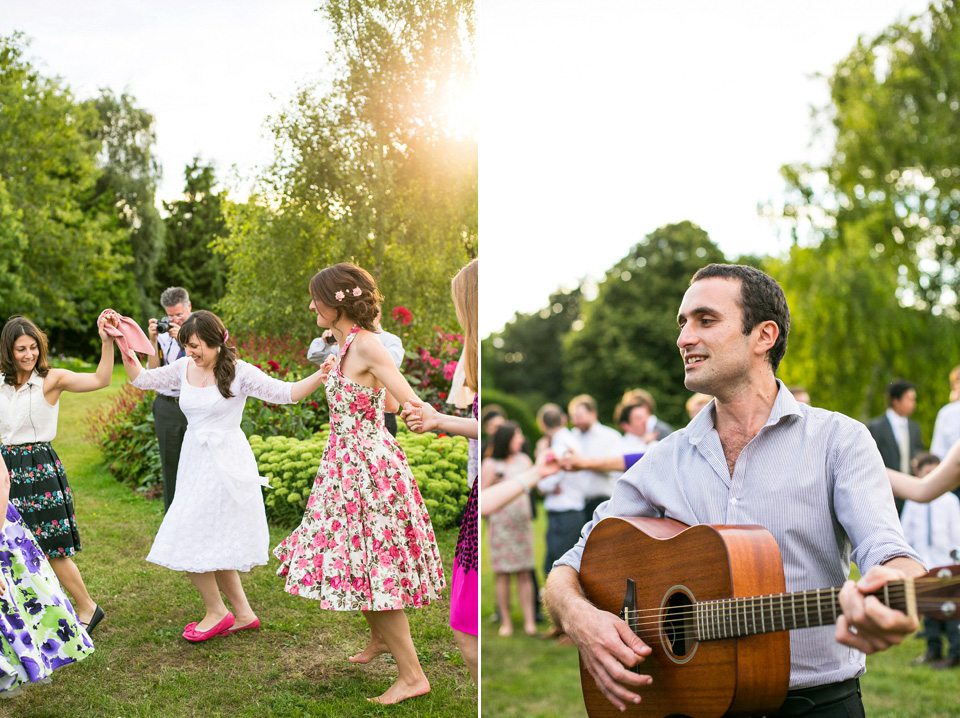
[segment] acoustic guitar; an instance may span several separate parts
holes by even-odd
[[[639,690],[642,700],[622,713],[603,696],[581,659],[581,682],[589,717],[618,716],[716,718],[723,716],[756,716],[774,712],[786,698],[790,669],[789,630],[833,624],[842,613],[838,601],[839,587],[786,593],[780,551],[773,536],[761,526],[731,525],[687,525],[671,519],[615,518],[602,519],[593,529],[584,548],[579,578],[587,597],[596,607],[619,615],[653,651],[635,670],[652,676],[652,684]],[[958,618],[956,598],[960,565],[938,568],[917,579],[890,582],[874,595],[886,605],[915,616],[919,613],[947,621]]]

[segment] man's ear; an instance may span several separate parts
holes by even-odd
[[[756,352],[759,354],[765,354],[773,348],[779,336],[779,327],[773,319],[759,323],[754,329],[757,337]]]

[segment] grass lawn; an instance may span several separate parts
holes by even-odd
[[[246,592],[263,625],[262,631],[217,637],[201,644],[190,644],[181,637],[184,625],[203,616],[202,600],[184,574],[147,563],[144,559],[162,519],[162,501],[149,501],[116,482],[103,466],[98,448],[85,436],[90,410],[107,401],[125,380],[119,368],[109,389],[87,394],[64,394],[61,402],[58,438],[54,441],[73,488],[84,550],[75,558],[91,594],[107,614],[94,633],[96,652],[81,663],[58,669],[51,684],[32,687],[21,696],[0,702],[0,715],[21,718],[200,716],[476,716],[478,694],[460,657],[448,624],[448,602],[407,612],[421,663],[432,685],[432,693],[389,707],[370,704],[364,698],[381,694],[395,679],[396,669],[390,657],[380,657],[367,666],[356,666],[345,659],[365,646],[369,634],[361,614],[320,611],[316,602],[287,594],[275,573],[278,563],[271,555],[270,564],[242,575]],[[451,528],[437,533],[448,581],[457,531]],[[289,531],[271,526],[271,546],[279,542]]]
[[[582,701],[577,653],[575,648],[524,636],[515,593],[512,600],[515,634],[507,639],[497,635],[498,625],[487,620],[494,609],[493,575],[487,562],[483,562],[481,578],[481,671],[482,715],[491,718],[584,718],[586,714]],[[913,666],[910,661],[924,652],[925,644],[921,639],[909,638],[901,645],[867,658],[867,672],[861,680],[866,715],[872,718],[952,718],[960,714],[960,668],[937,672],[926,666]],[[535,555],[538,567],[544,554],[545,514],[539,510],[535,525]]]

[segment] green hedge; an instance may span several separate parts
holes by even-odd
[[[270,480],[271,487],[265,489],[265,503],[269,521],[292,528],[301,521],[327,441],[329,426],[325,425],[322,430],[310,438],[301,440],[289,437],[250,435],[250,443],[256,457],[260,473]],[[452,526],[466,503],[468,491],[466,477],[467,441],[460,437],[414,434],[401,425],[397,438],[406,456],[436,529]]]

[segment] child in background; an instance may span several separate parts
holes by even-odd
[[[928,569],[954,563],[952,552],[960,549],[960,500],[954,493],[948,492],[928,503],[905,502],[901,517],[905,538],[918,553]],[[930,664],[933,669],[953,668],[960,665],[960,621],[943,621],[927,616],[924,620],[924,633],[927,644],[926,652],[915,660],[914,664]],[[928,452],[922,452],[913,459],[913,473],[918,478],[922,478],[933,470],[941,461],[938,457]],[[942,657],[942,635],[947,636],[948,652],[946,657]]]
[[[81,660],[94,651],[92,640],[82,626],[39,545],[9,500],[10,478],[5,464],[0,458],[0,697],[10,697],[20,692],[24,686],[49,681],[51,672],[60,667]]]

